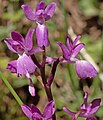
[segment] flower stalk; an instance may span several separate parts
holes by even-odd
[[[54,63],[49,77],[48,80],[48,86],[51,86],[52,83],[54,78],[57,66],[59,63],[59,57]]]
[[[53,94],[52,96],[51,85],[50,87],[47,83],[47,80],[45,74],[45,70],[46,56],[46,50],[44,45],[43,47],[43,51],[44,49],[42,61],[42,66],[40,70],[43,84],[44,84],[45,91],[49,102],[53,100]],[[52,117],[54,119],[52,120],[56,120],[55,112]]]

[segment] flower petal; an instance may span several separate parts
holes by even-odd
[[[28,106],[24,104],[21,106],[22,110],[27,117],[31,119],[32,117],[32,113],[30,107],[28,107]]]
[[[43,118],[47,119],[51,119],[53,114],[54,114],[55,109],[54,106],[54,101],[50,101],[46,106],[44,111]]]
[[[46,48],[49,44],[48,34],[48,30],[46,26],[47,25],[42,24],[44,25],[40,25],[38,22],[38,25],[36,29],[36,31],[37,43],[39,47],[46,46]]]
[[[15,41],[13,41],[12,44],[12,48],[19,54],[23,54],[24,50],[24,47],[19,43]]]
[[[76,61],[76,70],[77,74],[80,78],[84,79],[90,77],[88,78],[93,78],[97,76],[97,72],[95,68],[88,62],[84,60],[80,60]]]
[[[18,42],[19,43],[24,46],[24,40],[23,36],[19,33],[15,31],[14,31],[10,33],[12,34],[11,35],[13,40]]]
[[[61,42],[57,42],[57,43],[61,48],[63,53],[63,57],[67,60],[69,60],[71,56],[71,54],[67,47],[62,43]]]
[[[46,56],[46,62],[47,64],[51,64],[57,60],[57,58],[53,58],[53,57]]]
[[[66,38],[66,44],[68,48],[69,51],[71,51],[73,47],[73,43],[70,37],[68,35]]]
[[[32,113],[37,113],[41,115],[42,115],[40,111],[35,105],[31,104],[31,109]]]
[[[53,2],[51,3],[46,7],[45,11],[48,16],[52,17],[54,14],[54,12],[56,8],[56,4],[57,3]]]
[[[17,73],[17,60],[15,60],[10,62],[9,61],[7,68],[8,70],[9,68],[10,72],[15,73]]]
[[[88,115],[90,116],[94,114],[96,112],[98,112],[96,111],[100,108],[100,104],[101,100],[100,98],[96,99],[95,99],[91,102],[87,108]]]
[[[36,20],[36,16],[35,13],[32,8],[27,5],[23,5],[21,6],[24,11],[25,14],[28,19],[32,21]]]
[[[34,114],[33,112],[32,120],[43,120],[42,117],[42,115],[35,112]]]
[[[46,2],[42,1],[37,5],[36,10],[37,11],[41,9],[43,9],[44,11],[45,7],[45,3]]]
[[[18,52],[14,49],[12,44],[14,40],[10,38],[6,38],[4,41],[9,49],[10,50],[15,53],[16,53]]]
[[[73,46],[75,46],[78,41],[81,37],[79,34],[73,42]]]
[[[29,29],[29,30],[26,36],[25,41],[26,39],[25,44],[25,49],[28,51],[32,49],[33,45],[33,37],[34,29]]]
[[[35,89],[31,78],[30,78],[29,91],[29,93],[32,94],[30,95],[34,97],[35,95]]]
[[[67,112],[70,116],[75,116],[76,112],[73,112],[68,109],[65,107],[63,107],[63,111]]]
[[[84,43],[78,43],[80,44],[76,45],[72,51],[72,57],[76,57],[77,55],[84,46]]]
[[[36,66],[33,62],[31,58],[24,53],[24,54],[19,57],[17,61],[17,74],[23,75],[22,74],[26,75],[28,73],[33,73],[35,71],[36,67]]]

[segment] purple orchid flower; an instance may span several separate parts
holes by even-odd
[[[40,24],[44,24],[45,22],[46,21],[50,19],[51,19],[54,14],[55,9],[56,7],[56,3],[54,2],[50,3],[46,8],[45,3],[46,2],[42,1],[37,5],[35,13],[34,10],[32,8],[27,5],[23,4],[25,5],[22,5],[22,9],[23,9],[25,14],[28,19],[32,21],[36,21]]]
[[[43,115],[38,108],[32,104],[31,105],[29,108],[28,106],[24,104],[21,106],[22,110],[26,116],[30,119],[35,120],[52,120],[52,115],[54,114],[55,110],[54,105],[54,101],[50,101],[46,106],[44,110]]]
[[[34,72],[37,67],[32,60],[30,56],[31,55],[37,52],[43,51],[40,49],[42,48],[37,47],[39,48],[33,48],[33,43],[32,36],[33,38],[34,29],[29,29],[29,30],[26,36],[25,41],[22,35],[17,32],[15,32],[15,31],[11,33],[11,37],[13,38],[7,38],[4,40],[9,49],[13,52],[18,54],[19,58],[16,60],[9,62],[8,67],[7,65],[7,69],[8,69],[13,73],[17,73],[18,76],[22,75],[26,75],[27,79],[28,77],[30,81],[29,90],[30,94],[33,96],[35,96],[35,90],[33,86],[32,80],[30,76],[30,74]]]
[[[79,111],[77,112],[73,112],[68,109],[65,107],[63,107],[63,110],[69,114],[71,117],[72,115],[72,120],[77,120],[78,117],[82,117],[87,119],[85,120],[96,120],[96,118],[92,115],[97,112],[97,111],[100,107],[101,98],[100,100],[100,98],[96,99],[95,99],[87,106],[88,93],[86,92],[85,91],[84,102],[81,106]]]
[[[97,76],[97,72],[95,68],[88,62],[84,60],[80,60],[78,57],[78,54],[83,47],[84,47],[84,43],[81,43],[77,44],[77,43],[81,36],[77,36],[77,37],[72,43],[72,41],[69,36],[67,36],[66,41],[66,45],[62,44],[64,43],[58,42],[56,43],[61,47],[63,54],[63,58],[65,59],[62,59],[62,63],[75,63],[76,65],[76,72],[79,77],[83,79],[88,78],[86,77],[92,78]]]
[[[22,5],[22,8],[27,18],[32,21],[36,21],[38,25],[36,29],[37,43],[39,47],[46,46],[50,45],[49,44],[48,34],[48,30],[45,24],[45,21],[47,21],[52,18],[52,17],[54,14],[55,9],[56,7],[56,3],[53,2],[48,5],[46,8],[45,3],[46,2],[42,1],[37,5],[35,13],[32,8],[27,5],[23,4],[25,5]]]

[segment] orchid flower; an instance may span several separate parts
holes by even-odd
[[[37,5],[35,13],[32,8],[27,5],[23,4],[25,5],[22,5],[22,8],[27,18],[32,21],[36,21],[38,25],[36,29],[37,43],[39,47],[46,46],[50,45],[49,44],[48,35],[48,30],[45,24],[45,21],[47,21],[52,18],[52,17],[54,14],[55,9],[56,7],[56,3],[53,2],[48,5],[46,8],[45,3],[46,2],[42,1]]]
[[[78,117],[82,117],[87,119],[85,120],[96,120],[95,116],[94,118],[94,112],[95,114],[100,107],[100,105],[101,99],[99,98],[95,99],[87,106],[88,93],[86,92],[85,91],[84,101],[80,108],[81,109],[77,112],[73,112],[68,109],[65,107],[63,107],[63,110],[68,113],[68,115],[72,116],[72,120],[77,120]]]
[[[55,110],[54,105],[54,101],[50,101],[46,106],[44,110],[43,115],[38,108],[32,104],[31,105],[29,108],[28,106],[24,104],[21,106],[22,110],[26,116],[30,119],[35,120],[52,120],[52,115],[53,115]]]
[[[34,29],[29,29],[29,30],[26,36],[25,41],[22,35],[15,31],[11,32],[11,38],[6,38],[4,41],[8,47],[12,52],[17,53],[19,57],[17,58],[19,59],[9,62],[9,63],[7,67],[7,69],[8,69],[13,73],[17,73],[18,76],[22,75],[26,75],[27,79],[28,77],[30,81],[29,89],[29,93],[30,92],[32,96],[35,96],[35,90],[33,86],[32,80],[30,76],[30,74],[34,72],[37,67],[32,60],[30,56],[31,55],[37,52],[43,51],[40,49],[42,48],[37,47],[39,48],[33,48],[33,43],[32,36],[33,38]]]
[[[61,48],[63,53],[63,57],[66,63],[75,63],[76,65],[76,72],[79,77],[83,79],[87,78],[88,77],[90,78],[95,77],[97,76],[97,72],[93,66],[87,61],[83,60],[81,60],[78,58],[78,54],[83,47],[84,47],[84,43],[81,43],[77,44],[77,43],[81,36],[77,36],[75,40],[74,39],[73,43],[69,36],[67,36],[66,41],[66,45],[62,44],[64,43],[58,42],[57,43]]]

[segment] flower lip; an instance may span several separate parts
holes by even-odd
[[[83,60],[80,60],[76,61],[76,72],[79,77],[83,79],[88,78],[92,78],[96,77],[98,73],[97,73],[96,69],[91,65],[93,64],[91,64],[87,61]]]
[[[45,24],[42,24],[42,25],[38,23],[38,25],[36,29],[37,43],[39,47],[45,46],[48,47],[49,45],[48,31],[48,30]]]
[[[35,70],[36,69],[36,65],[35,65],[29,55],[28,57],[24,52],[23,55],[20,56],[17,61],[17,74],[22,75],[22,74],[26,75],[28,73],[33,73]]]

